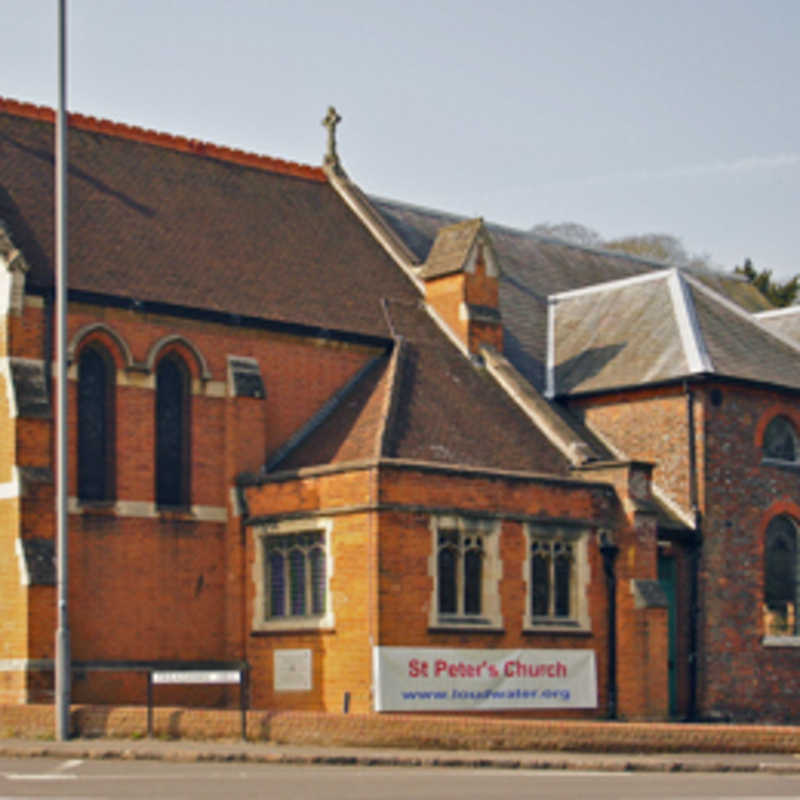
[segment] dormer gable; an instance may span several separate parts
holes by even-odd
[[[427,258],[418,273],[424,283],[426,302],[470,354],[477,354],[482,346],[489,345],[502,352],[503,343],[502,322],[499,307],[499,263],[489,234],[481,217],[449,225],[440,229]]]

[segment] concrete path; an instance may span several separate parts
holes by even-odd
[[[158,760],[178,762],[231,762],[348,765],[367,766],[448,767],[601,771],[690,772],[763,772],[781,774],[800,774],[800,755],[772,754],[704,754],[700,753],[632,754],[601,754],[558,752],[513,752],[420,750],[385,748],[318,747],[283,745],[271,742],[248,742],[140,739],[75,739],[65,742],[17,739],[1,739],[0,757],[51,757],[69,759],[95,759]]]

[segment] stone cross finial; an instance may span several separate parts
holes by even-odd
[[[339,159],[336,149],[336,142],[335,137],[336,127],[342,118],[336,111],[334,107],[330,106],[326,115],[321,124],[328,129],[328,134],[327,151],[325,155],[324,163],[337,171],[341,170]]]

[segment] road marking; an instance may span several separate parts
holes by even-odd
[[[64,762],[60,765],[55,768],[55,771],[60,772],[77,768],[79,766],[84,763],[82,759],[72,759]]]
[[[2,776],[9,781],[55,781],[73,780],[78,777],[73,774],[47,773],[45,774],[30,774],[6,773]]]

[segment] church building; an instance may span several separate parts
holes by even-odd
[[[246,665],[250,707],[360,712],[436,711],[575,718],[795,720],[800,712],[800,621],[798,615],[800,312],[772,309],[753,288],[733,277],[676,268],[365,194],[343,169],[335,143],[336,113],[330,109],[325,163],[308,166],[75,114],[69,116],[68,453],[69,592],[73,703],[143,704],[151,670]],[[54,113],[41,107],[0,99],[0,704],[52,702],[55,625]],[[235,706],[239,689],[213,685],[159,687],[158,703]]]

